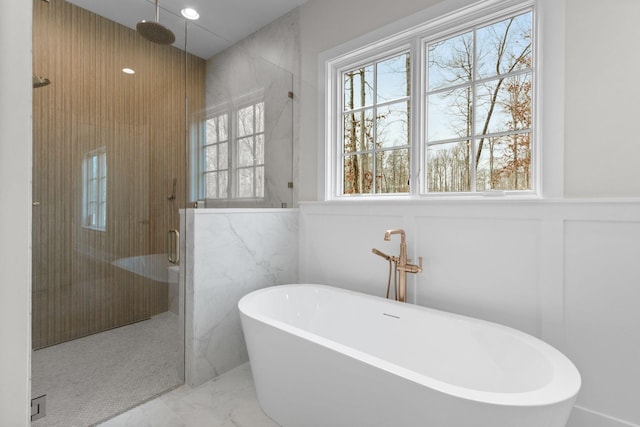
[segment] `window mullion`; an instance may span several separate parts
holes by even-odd
[[[422,177],[422,172],[426,163],[426,144],[422,143],[427,140],[425,136],[426,112],[424,101],[427,97],[423,96],[427,86],[427,81],[425,53],[425,45],[420,38],[414,38],[412,43],[410,52],[411,56],[411,89],[409,92],[410,100],[409,104],[411,109],[409,116],[411,124],[409,156],[410,154],[410,179],[409,194],[416,197],[420,195],[426,187],[426,183]]]
[[[477,102],[477,86],[476,82],[477,74],[477,63],[478,59],[477,50],[477,29],[473,28],[473,49],[471,77],[472,78],[471,83],[471,112],[469,120],[470,120],[470,141],[471,141],[469,165],[470,169],[469,177],[470,181],[469,186],[469,190],[474,194],[477,190],[477,173],[476,150],[477,152],[476,126]]]
[[[377,186],[377,178],[378,174],[377,161],[378,149],[377,145],[378,139],[377,135],[378,107],[374,104],[372,114],[373,114],[372,123],[372,137],[371,146],[370,153],[371,151],[373,169],[372,186],[372,194],[377,194],[378,189]],[[374,91],[374,98],[376,95]]]
[[[227,189],[227,198],[231,199],[237,194],[237,184],[239,177],[236,164],[237,163],[238,149],[238,143],[237,139],[238,129],[238,109],[234,106],[229,115],[229,128],[228,135],[230,143],[228,160],[229,170],[229,175]]]
[[[256,197],[257,178],[256,173],[256,129],[257,131],[256,123],[257,125],[256,116],[256,105],[254,104],[251,109],[252,109],[252,133],[251,138],[252,144],[251,149],[252,157],[251,176],[252,174],[251,195],[252,197]]]
[[[374,62],[373,67],[373,91],[372,100],[373,104],[372,117],[372,139],[371,144],[373,172],[372,181],[372,194],[377,194],[378,190],[377,178],[378,174],[377,165],[377,125],[378,117],[377,113],[378,109],[377,101],[378,93],[377,89],[378,83],[378,69],[377,62]]]
[[[253,159],[252,170],[252,196],[257,197],[258,178],[257,175],[257,152],[256,148],[257,144],[257,134],[252,135],[252,155]],[[255,118],[254,120],[254,127],[255,125]],[[254,113],[255,115],[255,110]]]

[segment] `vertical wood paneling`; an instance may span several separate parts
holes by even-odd
[[[167,284],[153,281],[115,267],[111,263],[118,258],[165,252],[167,229],[178,228],[178,209],[184,206],[186,193],[185,82],[187,78],[189,107],[195,111],[204,107],[204,60],[188,55],[179,49],[149,43],[134,31],[61,0],[33,0],[33,65],[35,73],[50,79],[52,84],[33,91],[33,180],[34,200],[41,202],[33,211],[33,347],[39,348],[140,320],[168,309]],[[85,154],[100,147],[107,147],[107,231],[92,230],[82,226],[82,162]],[[174,176],[178,179],[177,201],[168,201]],[[137,70],[133,77],[120,72],[124,66]]]

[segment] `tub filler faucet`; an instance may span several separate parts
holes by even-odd
[[[395,264],[394,281],[394,292],[396,301],[406,302],[406,287],[407,273],[418,273],[422,272],[422,257],[419,257],[419,265],[410,264],[406,252],[406,232],[402,229],[390,229],[385,232],[384,241],[390,241],[393,234],[400,234],[401,241],[400,244],[400,253],[398,257],[387,255],[375,248],[371,249],[373,253],[382,257],[389,261],[389,277],[386,297],[389,298],[389,293],[391,281],[391,263]]]

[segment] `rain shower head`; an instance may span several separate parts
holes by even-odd
[[[159,7],[158,0],[155,1],[156,13],[156,21],[149,21],[143,20],[136,25],[136,29],[139,34],[148,40],[155,43],[167,45],[173,44],[175,41],[175,36],[172,31],[165,27],[159,23]]]
[[[38,88],[49,85],[52,82],[47,78],[43,78],[34,74],[32,74],[33,88]]]
[[[173,44],[175,40],[175,36],[172,31],[171,31],[162,25],[156,22],[152,21],[147,21],[143,20],[136,25],[136,29],[138,33],[148,40],[152,42],[160,44],[169,45]]]

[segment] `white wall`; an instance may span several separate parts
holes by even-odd
[[[636,45],[640,39],[640,3],[636,0],[612,0],[604,2],[596,0],[567,0],[566,63],[566,94],[567,98],[565,156],[566,161],[565,190],[566,197],[640,197],[640,180],[638,176],[638,160],[640,156],[640,142],[636,126],[638,121],[640,90],[637,71],[640,67],[640,57],[637,53]]]
[[[0,426],[27,426],[29,420],[31,332],[30,314],[31,305],[31,106],[31,1],[17,0],[3,0],[0,5],[0,118],[0,254]]]
[[[509,325],[543,339],[564,352],[578,367],[584,381],[569,427],[620,427],[640,424],[637,387],[640,382],[640,336],[637,331],[640,319],[637,303],[640,299],[640,201],[522,201],[518,203],[488,200],[483,202],[437,201],[430,203],[310,203],[301,205],[300,240],[300,279],[302,283],[322,283],[380,296],[385,296],[389,263],[370,252],[374,247],[390,255],[399,254],[399,237],[394,235],[389,243],[383,240],[385,229],[404,228],[407,233],[408,254],[415,262],[419,256],[424,257],[424,273],[409,276],[409,302]]]

